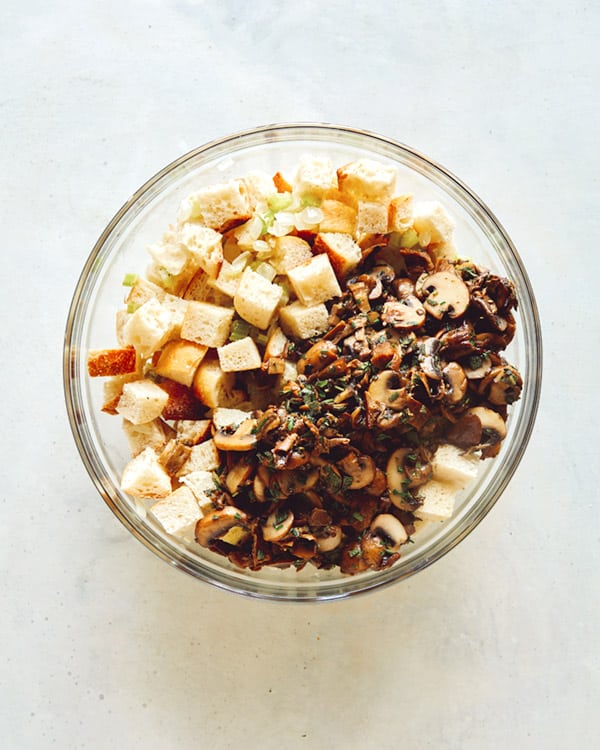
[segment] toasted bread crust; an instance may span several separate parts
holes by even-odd
[[[92,377],[107,377],[117,375],[127,374],[135,372],[137,365],[136,351],[132,346],[120,349],[115,349],[93,350],[89,352],[87,364],[88,374]]]

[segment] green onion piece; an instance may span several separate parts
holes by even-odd
[[[274,212],[271,210],[269,210],[264,213],[258,215],[262,223],[262,227],[261,234],[262,235],[266,234],[273,224],[274,222]]]
[[[270,196],[267,200],[268,205],[271,211],[274,213],[284,210],[290,207],[292,203],[292,195],[288,191],[283,193],[276,193]]]
[[[239,340],[244,338],[248,336],[250,331],[250,324],[246,321],[241,319],[237,319],[232,322],[229,338],[231,342]]]
[[[138,278],[138,275],[133,273],[127,273],[124,277],[122,283],[123,286],[130,287],[134,286]]]
[[[261,331],[261,332],[257,333],[255,337],[255,341],[259,344],[264,346],[267,342],[269,337],[268,337],[267,333]]]

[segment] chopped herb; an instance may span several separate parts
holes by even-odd
[[[359,548],[354,548],[349,551],[348,554],[349,557],[353,558],[357,556],[361,556],[362,554],[362,550],[358,547]]]
[[[258,560],[262,561],[265,557],[265,555],[263,551],[259,549],[257,552],[256,556]]]
[[[137,274],[131,273],[127,273],[124,277],[122,283],[123,286],[130,287],[134,286],[138,278]]]
[[[358,521],[360,522],[364,521],[364,517],[361,513],[357,512],[354,512],[353,514],[353,518]]]

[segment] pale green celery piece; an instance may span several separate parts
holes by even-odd
[[[123,286],[130,287],[134,286],[138,278],[138,275],[133,273],[127,273],[124,277],[122,283]]]
[[[274,220],[274,212],[271,210],[270,210],[258,215],[262,223],[262,227],[261,236],[267,233],[270,228],[273,224]]]
[[[246,321],[241,319],[237,319],[232,322],[229,338],[231,342],[239,340],[244,338],[248,336],[251,328],[250,324]]]
[[[270,196],[267,200],[269,208],[273,214],[286,209],[290,207],[292,203],[292,194],[288,192],[276,193]]]
[[[321,203],[321,199],[313,194],[308,193],[301,196],[301,208],[312,207],[319,207]]]
[[[400,242],[400,247],[407,248],[411,248],[415,246],[419,241],[419,237],[416,231],[412,228],[405,231],[402,235]]]
[[[252,270],[259,274],[268,280],[268,281],[272,281],[276,275],[276,271],[274,267],[268,263],[263,261],[261,261],[251,264]]]
[[[255,339],[256,343],[261,344],[259,345],[265,346],[268,340],[268,336],[266,332],[260,331],[260,332],[256,334]]]
[[[129,302],[127,306],[127,313],[132,314],[139,308],[139,304],[134,302]]]

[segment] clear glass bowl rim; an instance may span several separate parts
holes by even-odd
[[[68,313],[63,350],[63,384],[68,417],[79,454],[97,490],[111,510],[129,531],[150,550],[168,563],[198,579],[230,592],[262,599],[306,602],[335,600],[377,589],[405,579],[428,566],[449,552],[475,528],[493,507],[511,479],[523,456],[534,426],[541,390],[542,360],[542,335],[537,306],[529,278],[518,253],[506,231],[487,205],[467,186],[447,169],[405,144],[366,130],[326,123],[276,123],[238,132],[209,142],[184,154],[163,168],[143,184],[111,219],[94,246],[79,277]],[[397,564],[365,580],[356,575],[342,578],[321,587],[318,583],[301,589],[286,579],[280,586],[266,585],[257,578],[233,576],[227,570],[208,566],[177,548],[142,521],[136,512],[122,501],[117,490],[109,480],[95,451],[89,430],[83,419],[81,380],[79,357],[82,323],[88,291],[93,287],[99,268],[110,256],[102,257],[107,241],[136,207],[159,193],[158,188],[184,165],[203,156],[206,160],[215,155],[227,156],[227,148],[306,139],[326,141],[335,138],[348,139],[348,144],[367,150],[375,145],[431,178],[446,190],[472,214],[479,213],[497,234],[502,243],[503,259],[518,277],[521,287],[526,293],[519,301],[529,374],[522,396],[522,403],[518,421],[512,425],[512,448],[505,458],[499,480],[483,492],[483,502],[478,500],[466,523],[438,541],[407,570]]]

